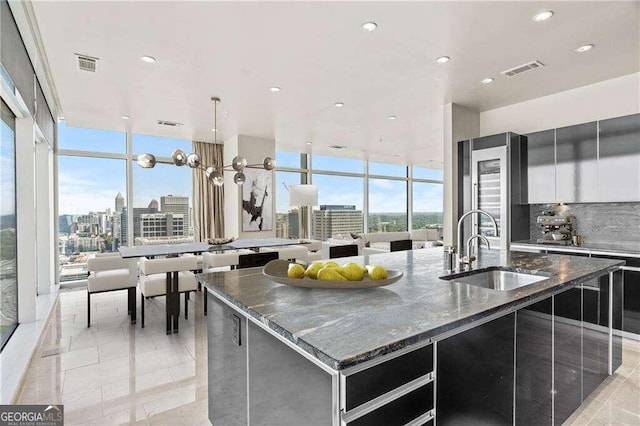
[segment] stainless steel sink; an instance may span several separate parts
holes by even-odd
[[[548,279],[550,276],[521,272],[517,272],[496,267],[493,267],[446,276],[440,277],[442,280],[453,281],[490,289],[502,291],[507,291],[526,286]]]

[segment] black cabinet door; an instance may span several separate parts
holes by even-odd
[[[608,299],[608,274],[601,280],[597,278],[583,284],[583,328],[582,373],[583,399],[593,392],[597,387],[608,376],[609,340],[608,316],[609,312]],[[606,293],[602,294],[604,300],[600,300],[601,291],[606,289]],[[606,322],[605,326],[600,324]]]
[[[556,175],[555,166],[555,129],[532,133],[525,135],[527,139],[527,160],[528,200],[529,204],[535,204],[552,203],[556,201],[555,184]]]
[[[516,314],[516,377],[515,390],[516,394],[515,415],[515,425],[550,425],[552,421],[552,380],[553,376],[552,351],[553,326],[552,317],[552,297],[515,312]]]
[[[560,425],[579,407],[582,401],[582,287],[576,287],[554,296],[554,337],[554,424]]]
[[[436,375],[437,393],[436,409],[438,425],[483,424],[490,425],[512,425],[513,423],[515,312],[441,341],[437,345],[437,366]]]
[[[640,201],[640,114],[632,115],[599,121],[599,147],[598,177],[599,202],[610,202],[619,201],[623,202]]]
[[[632,333],[640,334],[640,272],[634,271],[624,271],[624,295],[623,318],[623,323],[622,330]],[[640,260],[636,259],[626,259],[628,266],[640,267]]]
[[[598,178],[597,139],[597,122],[583,124],[556,129],[556,202],[594,202],[598,200]]]

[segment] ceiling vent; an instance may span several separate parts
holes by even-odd
[[[183,123],[174,122],[163,120],[159,120],[158,119],[157,124],[160,125],[171,127],[179,127],[183,126]]]
[[[347,147],[348,146],[340,145],[329,145],[330,148],[337,149],[346,149]]]
[[[523,73],[541,68],[545,66],[544,64],[537,60],[532,62],[521,65],[501,72],[504,75],[508,77],[512,77]]]
[[[93,72],[97,72],[97,64],[99,59],[94,57],[88,56],[86,55],[76,54],[77,59],[78,69],[82,71]]]

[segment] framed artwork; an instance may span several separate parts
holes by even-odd
[[[273,171],[261,169],[245,168],[243,172],[246,178],[245,182],[242,186],[242,232],[261,231],[271,231],[273,228]]]

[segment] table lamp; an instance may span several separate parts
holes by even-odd
[[[308,238],[308,219],[307,206],[314,206],[318,205],[318,188],[316,185],[306,184],[301,184],[297,185],[289,185],[289,207],[298,207],[298,219],[299,237],[303,239]]]

